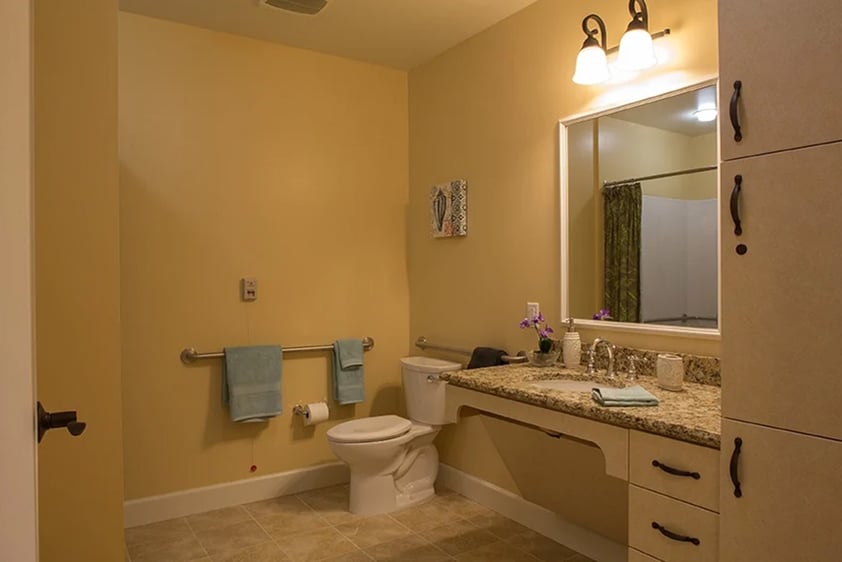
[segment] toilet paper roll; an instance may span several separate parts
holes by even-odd
[[[308,426],[323,422],[329,419],[329,410],[328,405],[324,402],[318,402],[316,403],[311,403],[304,405],[303,409],[304,425]]]
[[[684,374],[683,358],[681,356],[669,354],[659,354],[657,357],[656,369],[657,377],[657,382],[660,387],[669,390],[678,391],[682,389]]]

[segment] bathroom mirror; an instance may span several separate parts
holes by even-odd
[[[674,92],[595,114],[560,121],[561,235],[561,286],[562,318],[574,317],[578,324],[610,330],[670,333],[714,338],[719,336],[718,153],[715,80]]]

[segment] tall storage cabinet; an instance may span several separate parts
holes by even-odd
[[[792,5],[773,0],[719,0],[721,189],[722,363],[722,442],[720,480],[720,558],[721,562],[839,561],[842,545],[842,365],[834,352],[842,346],[842,64],[837,53],[842,52],[842,4],[836,0],[813,0]],[[734,123],[740,126],[741,139],[736,141]],[[739,81],[740,97],[734,96],[734,84]]]
[[[723,132],[732,142],[720,144],[722,160],[727,160],[832,141],[839,139],[842,125],[842,105],[838,100],[842,87],[839,54],[842,49],[842,35],[840,31],[840,0],[806,0],[799,2],[785,2],[781,0],[719,0],[720,119]],[[726,124],[735,81],[742,82],[740,117],[743,139],[737,143],[733,141],[733,133]]]

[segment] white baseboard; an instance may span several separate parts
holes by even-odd
[[[599,562],[625,562],[627,558],[627,547],[592,531],[568,521],[551,511],[493,484],[468,474],[445,464],[440,464],[437,482],[488,508],[537,532],[571,548],[590,558]]]
[[[259,477],[127,501],[124,504],[124,526],[127,528],[208,511],[344,483],[349,482],[349,472],[347,466],[339,461],[296,470]]]

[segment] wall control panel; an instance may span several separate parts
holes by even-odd
[[[252,301],[257,300],[257,279],[253,277],[249,277],[241,279],[241,297],[243,301]]]

